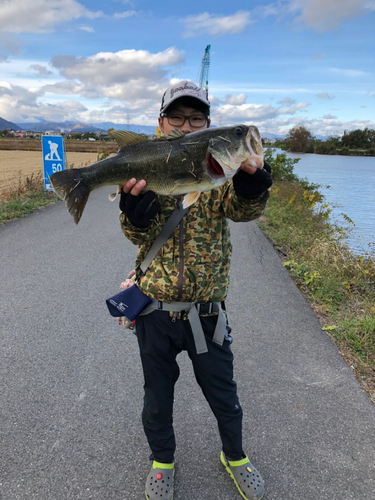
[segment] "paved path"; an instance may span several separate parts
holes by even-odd
[[[1,284],[0,324],[0,500],[142,500],[148,468],[149,452],[140,422],[143,383],[135,337],[120,328],[106,311],[105,298],[117,292],[120,281],[132,267],[136,250],[121,234],[117,220],[118,204],[110,204],[106,195],[112,190],[105,188],[92,194],[80,224],[76,227],[61,202],[26,218],[0,226]],[[264,476],[267,487],[266,500],[375,500],[375,409],[329,338],[321,329],[318,320],[282,265],[275,251],[254,223],[232,225],[234,250],[231,289],[227,305],[233,330],[237,380],[244,413],[244,443],[247,451]],[[180,356],[181,376],[177,384],[175,407],[175,427],[178,443],[175,500],[229,500],[241,498],[219,462],[220,444],[215,421],[193,378],[188,359],[183,352]]]

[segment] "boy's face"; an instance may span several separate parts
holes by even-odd
[[[166,110],[167,116],[159,117],[159,127],[162,132],[167,135],[177,128],[184,132],[186,134],[209,128],[210,122],[203,113],[193,108],[191,108],[177,102],[177,104],[173,107],[173,111]],[[185,117],[183,118],[191,117],[191,119],[185,119],[185,123],[180,126],[173,125],[173,122],[181,117]],[[197,127],[194,122],[200,123],[203,119],[207,119],[202,125]],[[191,123],[194,125],[189,125],[191,120]],[[170,120],[172,124],[169,123]]]

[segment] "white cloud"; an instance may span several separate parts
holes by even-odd
[[[13,35],[6,33],[0,31],[0,49],[10,53],[14,55],[18,55],[21,53],[20,46],[20,41]]]
[[[0,12],[0,30],[11,33],[42,32],[48,32],[53,31],[56,25],[73,19],[86,18],[92,19],[103,15],[102,11],[96,12],[89,11],[86,7],[75,0],[2,0]]]
[[[187,18],[179,20],[185,25],[184,37],[200,36],[206,34],[220,36],[242,32],[245,28],[247,26],[254,23],[250,18],[250,12],[246,11],[240,11],[230,16],[222,16],[206,13],[208,12],[195,16],[188,16]]]
[[[11,122],[20,123],[44,119],[50,121],[63,121],[76,119],[88,110],[82,103],[75,99],[71,99],[55,103],[44,100],[44,91],[37,89],[32,91],[16,85],[12,85],[6,82],[0,82],[0,117],[7,117]]]
[[[279,113],[279,110],[269,104],[263,105],[249,104],[235,105],[225,104],[215,109],[215,116],[220,116],[227,124],[231,123],[252,122],[256,123],[263,120],[277,117]]]
[[[334,68],[330,68],[331,73],[335,73],[341,76],[347,76],[352,77],[365,76],[369,74],[369,73],[363,71],[352,69],[346,69]]]
[[[111,113],[124,117],[123,108],[129,113],[133,113],[136,122],[141,114],[151,122],[156,120],[162,93],[170,83],[168,76],[168,67],[180,64],[183,60],[183,53],[172,47],[162,52],[152,53],[145,51],[128,50],[115,53],[100,53],[87,58],[60,55],[54,57],[50,67],[60,72],[60,82],[54,77],[52,82],[44,85],[36,80],[27,81],[28,89],[15,85],[3,86],[0,90],[0,116],[15,122],[33,121],[33,116],[53,120],[79,119],[86,122],[90,113],[101,114],[106,120],[111,120]],[[50,68],[36,61],[31,67],[41,75],[47,75]],[[111,101],[118,101],[123,103],[121,111],[116,114],[116,106],[111,107]],[[94,112],[104,104],[106,97],[109,101],[102,111]],[[72,103],[84,102],[86,109]],[[39,85],[38,89],[30,90],[34,84]],[[30,63],[22,72],[30,69]],[[64,106],[66,106],[66,113],[64,117]]]
[[[120,13],[116,13],[112,16],[116,19],[126,18],[131,17],[138,14],[137,13],[137,12],[133,10],[134,11],[125,11]]]
[[[240,105],[245,103],[247,99],[247,95],[243,93],[239,94],[230,94],[226,96],[225,97],[224,99],[225,103],[235,105]]]
[[[337,116],[332,115],[330,114],[326,114],[328,115],[324,115],[321,117],[325,120],[333,120],[337,119]]]
[[[39,115],[40,110],[37,101],[38,98],[44,94],[40,91],[31,91],[20,86],[12,85],[7,82],[0,82],[0,109],[1,111],[0,116],[5,117],[9,117],[10,121],[14,121],[21,118],[25,111],[27,115]]]
[[[93,33],[95,31],[93,27],[87,26],[82,26],[78,28],[83,31],[85,31],[91,33]]]
[[[374,2],[367,0],[291,0],[289,4],[289,10],[293,13],[298,15],[295,20],[298,23],[302,23],[310,27],[322,32],[334,29],[342,23],[351,19],[362,16],[374,9]]]
[[[295,104],[296,100],[289,97],[287,97],[283,99],[279,101],[278,100],[278,104],[283,104],[290,105]]]
[[[171,47],[162,52],[154,53],[142,50],[125,50],[114,53],[110,52],[102,52],[86,58],[66,55],[57,55],[53,57],[52,64],[68,82],[63,82],[48,86],[48,91],[61,93],[63,86],[70,87],[72,93],[77,92],[79,86],[79,93],[85,97],[94,98],[104,97],[129,101],[142,97],[149,99],[159,99],[163,89],[168,86],[167,73],[166,67],[180,64],[183,60],[183,53],[175,48]]]
[[[298,124],[304,125],[311,131],[313,135],[323,135],[327,136],[334,135],[338,135],[342,134],[344,130],[352,130],[368,128],[373,129],[375,128],[375,123],[370,120],[357,120],[343,121],[331,118],[330,119],[326,119],[307,119],[301,120]]]
[[[322,93],[317,94],[317,97],[321,99],[326,99],[331,100],[335,98],[335,96],[333,95],[328,94],[330,93],[324,92]]]
[[[284,13],[286,8],[285,1],[286,0],[282,1],[278,1],[267,5],[260,5],[256,7],[255,6],[254,13],[258,16],[262,17],[275,16],[280,17],[280,15]]]
[[[119,2],[124,4],[125,5],[131,5],[129,6],[134,7],[134,2],[133,4],[132,0],[114,0],[115,2]]]
[[[71,95],[80,95],[83,89],[83,85],[74,81],[65,81],[67,80],[59,82],[45,85],[42,88],[44,93],[49,93],[66,96]]]
[[[307,103],[300,103],[294,106],[290,106],[285,108],[281,108],[279,112],[280,114],[284,114],[293,115],[309,106],[311,104]]]
[[[265,5],[255,7],[252,12],[255,17],[259,17],[276,16],[278,21],[290,19],[297,25],[315,29],[317,31],[322,32],[334,29],[344,22],[365,15],[370,12],[375,10],[375,0],[278,0],[278,1]]]
[[[41,76],[45,76],[53,74],[52,73],[51,71],[47,69],[47,67],[38,64],[34,64],[29,67],[33,69]]]

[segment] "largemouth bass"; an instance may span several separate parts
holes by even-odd
[[[144,136],[126,131],[110,131],[120,147],[116,155],[105,159],[86,167],[56,172],[50,176],[50,182],[57,195],[64,199],[69,212],[74,218],[75,224],[79,222],[91,191],[105,185],[124,185],[127,180],[133,178],[146,180],[147,184],[144,191],[151,190],[160,195],[185,195],[183,202],[184,209],[197,200],[201,192],[213,189],[223,184],[235,174],[243,162],[258,168],[263,167],[263,151],[259,130],[255,126],[237,125],[236,126],[206,129],[186,135],[177,129],[167,136],[154,140],[149,140]]]

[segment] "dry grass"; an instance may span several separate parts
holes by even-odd
[[[4,197],[6,192],[8,198],[8,192],[17,191],[27,183],[27,179],[34,179],[38,176],[43,177],[43,159],[41,151],[29,151],[7,150],[0,150],[0,197]],[[98,160],[98,153],[94,152],[89,153],[75,152],[66,152],[66,164],[69,168],[73,166],[78,167],[86,166],[90,165]]]

